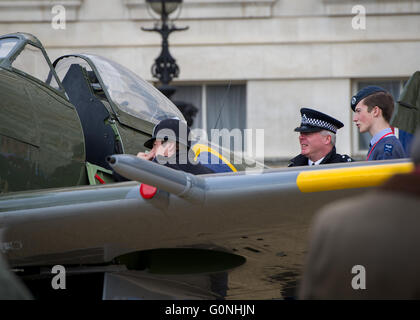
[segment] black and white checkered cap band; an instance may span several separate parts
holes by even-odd
[[[311,126],[324,128],[335,133],[337,132],[338,128],[330,123],[329,122],[317,119],[311,118],[306,117],[305,113],[303,116],[302,114],[302,125],[309,125]]]

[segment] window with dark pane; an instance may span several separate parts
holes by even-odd
[[[202,112],[203,108],[202,107],[202,85],[192,85],[190,86],[176,86],[177,90],[171,98],[172,101],[177,102],[184,102],[192,104],[198,111],[194,118],[193,125],[190,127],[193,129],[198,128],[202,128],[203,119]]]
[[[235,151],[244,151],[244,131],[246,124],[246,89],[245,85],[208,85],[206,90],[207,128],[207,134],[211,140],[211,129],[226,129],[230,131],[238,128],[242,134],[242,139],[241,144],[237,144],[232,136],[230,143],[231,149],[235,149]],[[223,141],[219,141],[220,146]]]
[[[204,129],[207,134],[208,141],[212,140],[211,134],[213,129],[226,129],[229,131],[236,129],[240,130],[242,137],[241,143],[236,142],[231,137],[230,147],[235,149],[235,151],[244,151],[244,130],[246,126],[246,85],[242,85],[226,83],[226,84],[179,85],[178,84],[177,90],[172,97],[172,102],[183,101],[193,104],[198,110],[198,112],[191,128],[194,129]],[[212,141],[218,144],[222,145],[222,138],[218,141]]]

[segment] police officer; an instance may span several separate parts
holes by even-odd
[[[194,160],[195,155],[191,148],[191,141],[189,140],[190,130],[185,122],[175,119],[165,119],[160,122],[154,127],[152,137],[144,143],[144,146],[152,150],[148,153],[139,152],[137,156],[145,160],[153,161],[174,169],[184,171],[196,175],[214,173],[214,171],[206,167],[199,162]]]
[[[366,160],[379,160],[405,158],[406,156],[403,146],[393,132],[389,124],[394,108],[394,104],[393,97],[383,88],[376,86],[369,86],[360,90],[356,95],[352,97],[351,104],[351,109],[355,112],[353,120],[361,133],[368,132],[372,135],[368,153]]]
[[[300,127],[295,128],[295,132],[300,132],[299,140],[301,149],[301,154],[290,160],[289,167],[300,166],[345,162],[351,162],[354,160],[346,155],[341,155],[336,153],[335,143],[337,130],[345,126],[341,122],[321,112],[307,108],[301,108],[300,112],[302,117]]]

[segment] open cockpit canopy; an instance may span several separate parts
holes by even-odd
[[[77,55],[68,55],[61,57],[54,62],[55,69],[61,81],[62,81],[72,65],[76,64],[82,67],[86,70],[92,89],[99,94],[103,94],[112,106],[117,117],[126,115],[155,124],[163,119],[172,118],[184,119],[183,115],[174,104],[149,83],[131,71],[119,64],[106,58],[97,55],[89,54],[79,54]]]
[[[161,120],[169,118],[177,118],[185,121],[184,117],[176,106],[152,85],[122,65],[103,57],[92,54],[84,54],[66,55],[59,58],[52,65],[40,41],[33,35],[26,33],[14,33],[0,37],[0,68],[6,69],[12,72],[19,73],[58,91],[64,97],[65,91],[62,83],[72,65],[77,65],[82,67],[93,91],[100,97],[108,101],[116,119],[125,124],[141,131],[145,126],[151,128]]]

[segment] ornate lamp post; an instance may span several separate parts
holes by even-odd
[[[177,78],[179,74],[179,69],[175,59],[170,55],[169,48],[168,38],[170,34],[175,31],[180,31],[187,30],[189,27],[177,28],[173,23],[169,23],[169,15],[175,11],[179,7],[183,0],[146,0],[147,5],[156,13],[160,16],[160,24],[158,21],[153,28],[146,28],[142,27],[142,30],[147,31],[152,31],[160,33],[162,37],[162,49],[160,55],[155,60],[155,62],[152,66],[151,70],[153,77],[159,79],[161,86],[157,88],[169,98],[176,90],[174,87],[169,85],[173,78]]]

